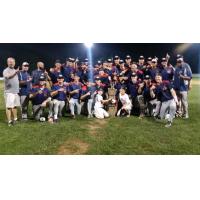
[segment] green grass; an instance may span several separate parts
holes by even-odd
[[[146,118],[141,120],[136,117],[124,118],[111,118],[107,119],[105,124],[100,127],[98,124],[96,119],[88,119],[82,116],[74,120],[67,117],[64,117],[59,124],[51,125],[47,123],[41,123],[33,121],[25,122],[21,122],[13,127],[8,127],[6,122],[2,82],[0,82],[0,154],[57,154],[59,147],[68,140],[78,139],[90,145],[86,154],[200,154],[200,86],[194,85],[192,90],[189,95],[189,100],[190,120],[176,119],[172,127],[168,129],[164,127],[164,124],[154,121],[150,118]],[[97,126],[95,135],[91,135],[88,123]]]

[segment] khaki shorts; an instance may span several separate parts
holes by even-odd
[[[10,108],[19,107],[20,105],[20,99],[18,94],[9,93],[5,93],[4,95],[5,99],[6,108]]]

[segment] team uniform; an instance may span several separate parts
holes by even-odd
[[[30,81],[29,82],[30,74],[26,71],[20,71],[18,75],[19,81],[19,82],[22,81],[24,82],[19,84],[20,86],[20,91],[19,91],[21,107],[22,115],[22,119],[27,119],[28,115],[29,96],[29,93],[30,95],[32,85]]]
[[[36,94],[35,96],[31,98],[33,107],[33,114],[35,119],[38,120],[39,120],[41,116],[42,117],[44,109],[43,111],[43,108],[42,103],[44,103],[46,101],[50,101],[51,99],[51,97],[49,89],[45,87],[44,88],[39,85],[38,86],[34,86],[31,91],[31,94]]]
[[[75,111],[74,110],[76,105],[77,110],[77,114],[80,115],[81,111],[81,106],[80,99],[81,93],[82,83],[78,82],[80,83],[72,83],[69,87],[69,93],[75,90],[78,90],[78,93],[70,94],[69,107],[70,107],[71,115],[73,116],[75,115]]]
[[[104,106],[102,102],[103,100],[103,96],[99,94],[97,94],[95,99],[94,114],[96,118],[101,119],[109,117],[109,113],[104,109]]]
[[[188,110],[188,93],[190,81],[192,79],[192,72],[190,67],[187,63],[183,63],[180,67],[177,66],[175,70],[174,79],[174,83],[173,81],[175,91],[176,91],[178,97],[182,104],[183,108],[183,117],[184,115],[187,119],[189,117]],[[190,80],[185,80],[179,76],[182,75],[188,77]],[[180,109],[179,112],[181,112]]]
[[[97,94],[97,90],[96,86],[84,86],[86,87],[82,87],[82,92],[81,96],[83,96],[87,94],[87,93],[91,93],[88,95],[82,100],[81,101],[87,104],[88,119],[89,118],[93,116],[93,114],[94,106],[96,94]]]
[[[117,113],[117,117],[118,116],[122,115],[127,114],[127,116],[130,116],[131,111],[132,107],[132,104],[130,99],[129,98],[128,94],[125,93],[123,96],[120,92],[119,97],[119,99],[122,105],[122,109],[121,107],[120,109]]]
[[[168,122],[172,123],[173,119],[175,118],[176,108],[176,104],[174,98],[171,93],[171,91],[173,88],[171,83],[166,82],[162,82],[161,84],[157,86],[155,91],[157,99],[162,102],[160,110],[160,118],[163,119],[165,118],[166,114],[169,114],[168,121]]]
[[[52,86],[52,88],[51,92],[53,92],[57,91],[57,94],[54,96],[52,96],[52,101],[50,103],[50,112],[49,117],[53,117],[54,120],[56,120],[59,118],[57,117],[62,117],[62,112],[65,105],[65,102],[67,98],[67,94],[68,88],[63,83],[62,85],[57,83]],[[64,91],[59,91],[61,89]]]

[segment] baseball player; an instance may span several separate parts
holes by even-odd
[[[71,113],[72,118],[75,118],[75,105],[77,109],[77,114],[80,115],[81,111],[81,105],[80,100],[82,84],[83,83],[79,82],[80,79],[81,78],[75,75],[74,78],[74,82],[71,83],[69,87],[69,92],[70,96],[69,105]]]
[[[178,98],[181,103],[183,107],[183,115],[182,113],[183,118],[187,119],[189,118],[188,107],[188,91],[190,87],[190,82],[192,78],[192,72],[190,66],[186,63],[184,62],[183,57],[184,56],[178,55],[177,58],[177,65],[175,70],[174,79],[174,87],[176,91]],[[181,108],[179,105],[178,111],[181,112]],[[179,104],[180,106],[180,103]]]
[[[103,100],[103,91],[104,93],[103,89],[99,89],[97,92],[97,94],[95,100],[94,110],[94,114],[96,118],[101,119],[107,118],[109,117],[109,113],[104,109],[104,105],[110,102],[110,99],[106,100]]]
[[[85,87],[82,87],[82,88],[81,101],[85,102],[87,105],[88,118],[92,118],[93,117],[93,113],[94,101],[96,96],[97,88],[95,84],[89,81],[88,81]]]
[[[20,90],[19,94],[20,96],[21,110],[22,114],[22,118],[23,120],[27,120],[28,118],[28,110],[29,100],[29,96],[31,89],[32,85],[31,83],[32,79],[28,71],[29,69],[29,63],[27,62],[23,62],[22,65],[22,69],[18,74]]]
[[[122,105],[122,106],[119,110],[118,109],[117,116],[125,116],[130,117],[132,106],[131,100],[129,98],[128,94],[126,94],[126,90],[125,88],[121,88],[120,91],[119,95],[119,99]]]
[[[169,116],[167,120],[167,124],[164,126],[167,127],[167,128],[172,126],[173,119],[175,118],[176,108],[177,103],[178,105],[178,101],[175,90],[173,88],[171,83],[162,81],[162,77],[160,74],[156,75],[155,80],[157,85],[152,85],[150,89],[150,93],[152,98],[156,98],[155,97],[161,101],[162,102],[160,110],[160,118],[162,119],[166,118],[165,117],[167,113]]]
[[[39,79],[39,84],[34,86],[33,87],[29,96],[29,97],[32,101],[33,109],[33,114],[35,119],[41,121],[45,121],[45,119],[43,115],[44,108],[49,107],[49,104],[51,100],[50,92],[48,88],[46,86],[46,81],[44,76],[41,76]],[[49,116],[50,118],[50,114],[49,112]]]
[[[51,97],[52,95],[52,101],[50,103],[50,112],[49,117],[53,117],[53,121],[56,122],[58,122],[58,118],[62,117],[62,112],[65,105],[65,102],[67,98],[67,86],[64,85],[64,76],[60,74],[57,79],[57,83],[52,86]]]

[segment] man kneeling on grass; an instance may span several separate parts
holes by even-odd
[[[95,99],[94,113],[95,117],[99,119],[103,119],[109,117],[109,113],[104,109],[104,105],[109,103],[110,101],[111,103],[111,99],[105,100],[103,100],[103,90],[101,89],[99,89]]]
[[[60,74],[57,79],[58,82],[57,83],[53,85],[51,95],[53,99],[50,103],[50,110],[49,117],[51,117],[52,118],[54,122],[58,122],[58,117],[62,117],[62,112],[65,105],[65,102],[67,98],[67,86],[64,85],[64,79],[63,75]]]
[[[50,107],[49,106],[49,104],[51,100],[50,93],[49,89],[46,88],[46,83],[44,75],[39,78],[39,85],[34,86],[32,89],[30,96],[29,96],[32,101],[33,107],[33,114],[35,119],[41,121],[41,122],[45,121],[45,117],[43,115],[44,108]]]

